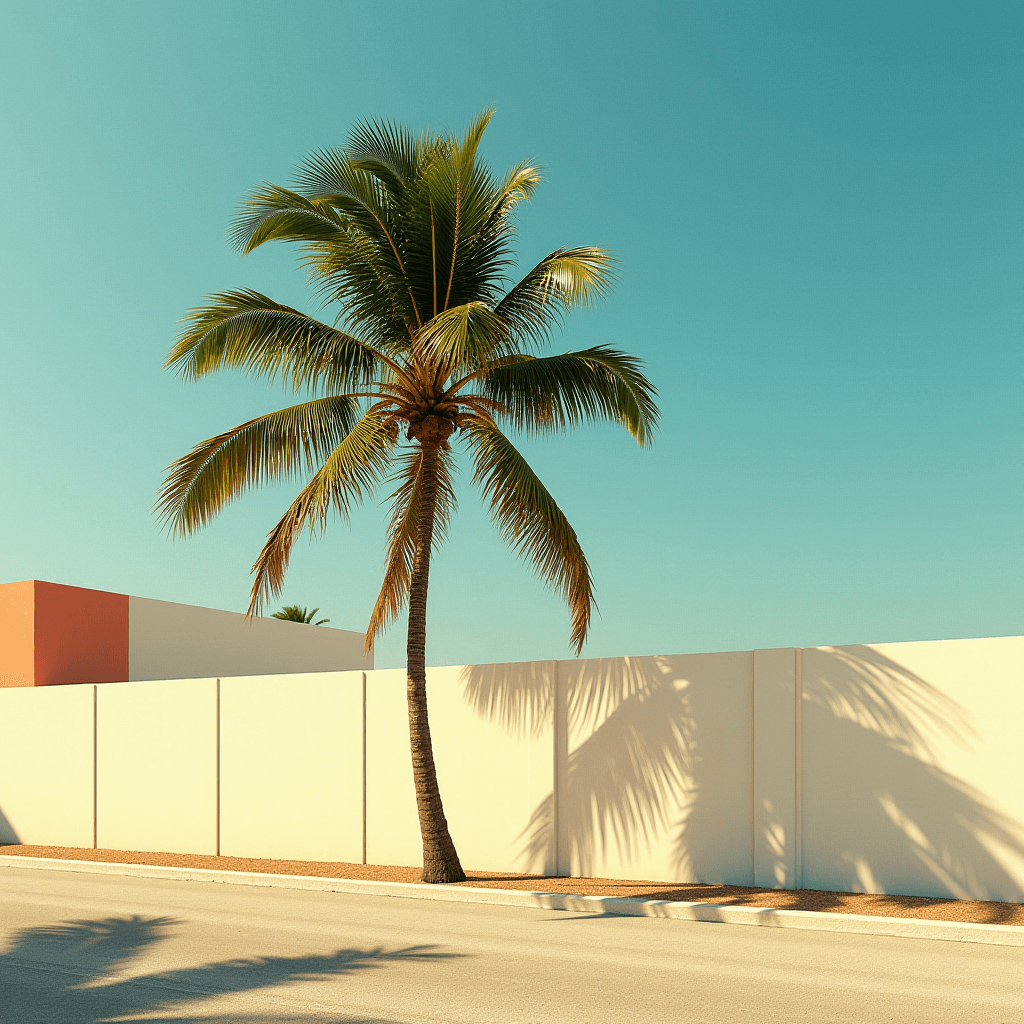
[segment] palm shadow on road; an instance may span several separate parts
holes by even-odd
[[[59,925],[28,928],[16,933],[0,956],[0,991],[15,992],[14,977],[37,978],[44,973],[61,981],[35,990],[20,1019],[5,1010],[4,1024],[30,1024],[58,1020],[65,1024],[107,1024],[144,1018],[149,1024],[177,1024],[186,1020],[195,1024],[234,1024],[240,1021],[274,1024],[304,1019],[299,1014],[260,1010],[239,1016],[238,1012],[197,1014],[197,1005],[217,997],[273,989],[291,982],[320,981],[406,963],[445,961],[463,956],[430,946],[343,948],[330,953],[299,956],[255,956],[143,974],[131,969],[156,944],[169,938],[182,921],[169,917],[132,916],[63,922]],[[316,1019],[347,1024],[391,1024],[391,1018],[325,1014],[321,1009]]]

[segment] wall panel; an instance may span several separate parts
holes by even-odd
[[[465,868],[498,871],[551,870],[554,862],[554,837],[550,809],[554,770],[554,747],[551,720],[553,709],[553,663],[523,664],[428,669],[428,708],[439,785],[450,830]],[[417,866],[423,862],[410,759],[405,671],[392,670],[367,673],[367,852],[368,862]]]
[[[230,678],[221,680],[221,854],[228,856],[357,862],[362,861],[362,765],[363,759],[362,672]]]
[[[988,639],[428,669],[428,695],[439,784],[453,837],[467,869],[770,885],[1024,902],[1024,774],[1019,766],[1024,714],[1024,638]],[[366,857],[370,863],[419,866],[421,850],[410,763],[405,672],[367,672],[365,707],[360,672],[228,678],[220,681],[220,852],[242,856],[361,861],[365,727]],[[218,682],[212,678],[100,685],[97,692],[98,839],[100,847],[213,854],[218,840]],[[84,685],[0,690],[0,840],[92,846],[92,685]]]
[[[1024,637],[804,649],[803,653],[803,785],[804,887],[1024,902],[1024,772],[1020,766],[1024,728]]]
[[[568,730],[568,754],[557,795],[560,873],[581,876],[752,884],[751,756],[752,716],[751,652],[558,662],[559,696]]]
[[[209,679],[107,684],[98,685],[97,720],[97,769],[98,843],[101,848],[128,850],[215,854],[217,842],[217,681]]]
[[[366,835],[368,863],[419,867],[423,862],[411,767],[406,699],[406,675],[404,670],[378,670],[366,673]],[[428,693],[428,707],[432,704]]]
[[[59,687],[0,689],[0,842],[87,847],[93,846],[94,790],[93,779],[93,685]]]
[[[768,888],[791,889],[796,886],[798,834],[797,829],[797,762],[796,681],[797,652],[791,648],[753,651],[754,707],[753,744],[754,885]]]

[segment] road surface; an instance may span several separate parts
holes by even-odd
[[[1024,1019],[1024,948],[925,940],[765,929],[658,919],[605,917],[553,911],[0,867],[0,1019],[5,1024],[102,1024],[131,1021],[274,1024],[287,1022],[497,1024],[584,1024],[592,1022],[727,1024],[760,1022],[836,1024],[963,1022],[978,1024],[1020,1024]]]

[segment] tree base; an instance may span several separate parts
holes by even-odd
[[[438,857],[424,858],[424,864],[419,882],[430,884],[450,884],[466,881],[466,875],[456,854],[452,859]]]

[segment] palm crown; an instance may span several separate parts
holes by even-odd
[[[572,618],[571,642],[578,654],[585,640],[593,606],[592,576],[575,531],[505,432],[548,433],[598,419],[622,424],[642,446],[649,443],[657,422],[655,392],[636,358],[603,345],[557,355],[541,354],[567,310],[601,298],[613,282],[615,261],[607,251],[589,247],[557,249],[511,286],[515,208],[533,194],[541,175],[527,162],[497,178],[477,153],[490,111],[475,119],[461,139],[448,133],[419,135],[390,123],[366,122],[356,127],[344,148],[318,151],[301,163],[292,189],[264,183],[248,196],[233,228],[233,240],[244,253],[272,240],[297,243],[317,293],[342,311],[330,325],[248,289],[218,293],[190,314],[167,363],[189,380],[229,367],[307,391],[307,400],[240,425],[200,444],[171,466],[157,508],[172,530],[185,535],[207,523],[226,503],[251,486],[301,474],[306,483],[272,531],[255,564],[249,613],[281,591],[292,545],[303,530],[321,530],[333,511],[346,519],[361,500],[388,479],[394,486],[384,579],[366,631],[366,646],[409,602],[409,680],[422,678],[427,580],[432,539],[442,537],[455,507],[453,438],[465,448],[496,525],[508,541],[567,602]]]
[[[280,610],[271,614],[273,618],[307,624],[322,625],[330,622],[329,618],[320,619],[314,623],[314,618],[319,611],[318,607],[310,610],[303,606],[294,605],[290,606],[286,605]]]

